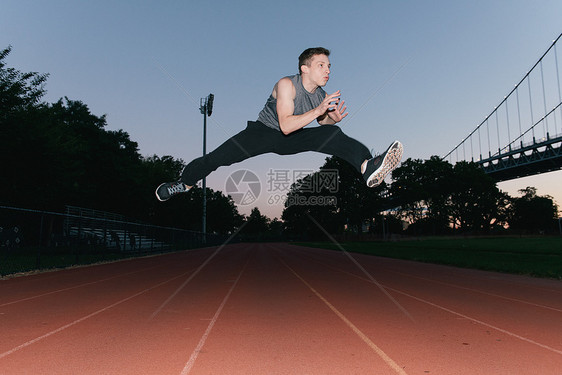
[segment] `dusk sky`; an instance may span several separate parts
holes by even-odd
[[[350,114],[340,125],[346,134],[359,140],[375,152],[382,151],[396,138],[405,146],[404,158],[426,159],[433,155],[444,156],[479,124],[526,73],[562,31],[562,0],[386,1],[105,1],[47,1],[3,0],[0,6],[0,48],[13,47],[6,64],[24,72],[48,73],[46,102],[54,102],[63,97],[84,102],[95,115],[107,114],[108,129],[123,129],[139,144],[141,155],[171,155],[187,162],[202,154],[202,117],[198,100],[212,92],[215,96],[213,115],[208,120],[207,149],[211,150],[245,127],[247,121],[256,119],[276,81],[285,76],[297,73],[298,55],[307,47],[322,46],[331,50],[332,75],[325,89],[329,94],[340,89]],[[270,218],[280,217],[283,207],[278,198],[285,192],[271,189],[270,176],[278,172],[316,171],[324,162],[325,154],[307,153],[292,156],[264,155],[216,171],[207,178],[207,186],[224,192],[227,179],[234,172],[243,169],[254,172],[261,182],[260,198],[252,204],[239,206],[240,213],[248,214],[255,205]],[[549,195],[562,205],[562,170],[498,184],[501,189],[517,197],[517,190],[530,186],[537,187],[539,195]]]

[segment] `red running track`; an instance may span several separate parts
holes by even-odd
[[[21,277],[0,281],[0,374],[379,374],[562,374],[562,282],[425,264],[352,254],[353,259],[342,252],[313,249],[284,244],[236,244]]]

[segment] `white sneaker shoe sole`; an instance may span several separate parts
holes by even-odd
[[[371,174],[367,180],[367,187],[375,187],[381,184],[389,173],[396,168],[399,164],[402,158],[403,150],[403,145],[399,141],[395,141],[389,148],[386,153],[380,167]]]

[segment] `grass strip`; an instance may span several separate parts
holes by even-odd
[[[350,252],[393,258],[461,267],[548,278],[562,279],[562,237],[512,237],[506,238],[431,238],[415,240],[357,242],[345,242],[339,243],[343,248]],[[338,245],[331,242],[305,242],[298,245],[335,250],[340,250]]]

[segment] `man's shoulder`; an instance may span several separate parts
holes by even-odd
[[[278,85],[280,83],[284,84],[289,85],[289,83],[293,85],[294,87],[295,83],[295,77],[297,77],[297,75],[289,75],[291,76],[286,76],[282,78],[278,81]]]
[[[292,96],[294,97],[296,90],[293,80],[293,76],[287,76],[282,78],[277,82],[277,83],[274,88],[274,97],[277,97],[277,95],[280,91],[288,93],[291,92]]]

